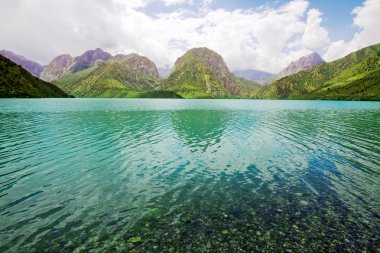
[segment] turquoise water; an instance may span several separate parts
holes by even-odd
[[[0,102],[0,252],[221,252],[283,251],[380,252],[380,102],[214,100],[85,99],[7,99]]]

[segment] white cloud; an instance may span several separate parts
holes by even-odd
[[[347,42],[343,40],[336,41],[330,44],[324,56],[325,59],[331,61],[337,59],[346,55],[361,48],[380,42],[380,34],[379,30],[380,24],[380,0],[366,0],[362,5],[354,9],[353,12],[355,16],[353,20],[353,24],[361,30],[354,35],[354,36],[351,40]]]
[[[320,48],[324,46],[329,42],[328,31],[321,26],[322,19],[321,17],[322,13],[319,10],[315,9],[310,9],[307,14],[307,19],[306,26],[302,39],[302,44],[307,48],[311,49],[315,49]]]
[[[134,8],[143,7],[147,5],[151,0],[117,0],[111,0],[112,3],[117,5],[119,6],[123,6],[125,8]]]
[[[255,68],[272,72],[278,72],[290,62],[325,44],[328,39],[327,31],[321,27],[321,13],[314,9],[308,11],[309,2],[305,0],[294,0],[277,8],[270,8],[266,6],[256,9],[227,11],[223,9],[213,9],[207,8],[197,12],[184,9],[179,9],[173,12],[150,16],[143,12],[141,8],[154,1],[179,2],[184,0],[135,0],[131,1],[117,0],[108,1],[98,0],[0,0],[0,48],[5,48],[46,64],[58,54],[67,53],[78,55],[86,50],[100,47],[114,54],[135,52],[149,57],[159,66],[170,65],[187,50],[193,47],[207,46],[221,54],[231,69]],[[211,0],[201,0],[201,8],[214,2]],[[314,42],[315,34],[325,34]]]
[[[191,4],[194,2],[191,0],[162,0],[163,3],[167,6],[169,6],[181,4]]]
[[[185,4],[189,5],[198,4],[203,7],[207,7],[213,3],[214,3],[214,0],[159,0],[166,6],[184,5]]]

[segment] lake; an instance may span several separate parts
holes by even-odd
[[[0,106],[0,252],[208,252],[235,252],[240,251],[285,252],[314,251],[325,252],[360,251],[379,252],[380,245],[380,102],[228,100],[100,99],[2,99]]]

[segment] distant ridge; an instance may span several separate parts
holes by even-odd
[[[340,59],[331,62],[319,64],[313,67],[285,77],[274,82],[270,85],[261,89],[256,95],[257,98],[301,99],[318,99],[341,100],[380,100],[380,44],[376,44],[359,50],[348,55]]]
[[[158,68],[159,77],[164,79],[168,78],[171,72],[171,69],[167,68]]]
[[[0,54],[19,65],[20,65],[30,73],[35,76],[38,77],[40,77],[40,75],[44,69],[45,67],[38,63],[34,61],[30,60],[23,56],[19,55],[7,50],[2,50],[1,49]]]
[[[247,70],[236,71],[232,72],[236,75],[235,76],[244,78],[248,80],[253,81],[258,83],[263,84],[275,76],[275,74],[270,73],[263,71],[252,69],[245,69]]]
[[[308,69],[320,64],[325,63],[325,62],[320,56],[318,53],[313,53],[302,57],[297,60],[292,62],[284,69],[278,74],[275,76],[275,80],[278,80],[289,75],[295,74],[303,70]]]
[[[48,81],[53,81],[74,73],[96,65],[106,61],[113,57],[108,53],[99,48],[98,48],[94,50],[89,50],[85,52],[81,55],[73,58],[69,54],[65,54],[55,57],[44,70],[41,74],[41,79]]]

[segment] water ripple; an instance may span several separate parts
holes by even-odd
[[[354,251],[358,249],[371,251],[379,243],[375,232],[380,230],[380,147],[380,103],[313,101],[185,100],[127,100],[121,99],[27,100],[0,100],[0,252],[73,251],[77,249],[96,252],[137,250],[152,252],[169,252],[169,245],[178,251],[209,251],[206,246],[210,244],[216,251],[231,250],[227,238],[244,251],[276,249],[280,251],[303,249],[311,251]],[[138,235],[142,237],[142,243],[130,244],[129,239]],[[325,235],[335,246],[325,243]]]

